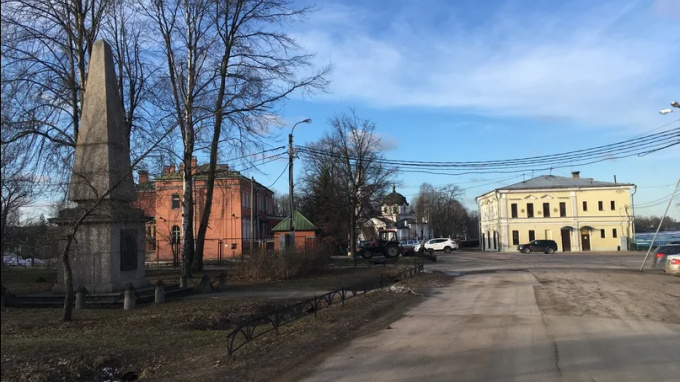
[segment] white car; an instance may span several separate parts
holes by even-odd
[[[670,255],[666,257],[665,270],[666,273],[678,276],[680,276],[680,255]]]
[[[425,250],[436,251],[444,251],[445,253],[449,253],[453,250],[455,250],[459,248],[458,244],[454,240],[450,238],[434,238],[436,239],[431,239],[427,241],[423,244]],[[421,249],[421,244],[419,244],[413,249],[417,252]]]

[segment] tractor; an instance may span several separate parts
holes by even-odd
[[[381,254],[387,258],[395,258],[399,256],[400,251],[399,242],[397,238],[397,229],[382,229],[378,231],[379,235],[378,239],[369,242],[365,244],[359,253],[363,258],[368,259],[372,258],[376,254],[380,255]]]

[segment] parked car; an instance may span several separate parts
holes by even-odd
[[[669,255],[666,257],[665,272],[672,275],[680,276],[680,255]]]
[[[415,247],[419,245],[420,243],[418,240],[414,239],[405,239],[407,240],[402,240],[399,245],[402,256],[412,256],[415,252]]]
[[[407,240],[402,240],[399,245],[402,248],[412,248],[419,244],[419,241],[414,239],[405,239]]]
[[[557,249],[557,243],[553,240],[535,240],[527,244],[521,244],[517,247],[518,251],[523,253],[538,252],[543,252],[549,254],[554,253]]]
[[[666,259],[668,255],[676,255],[680,254],[680,244],[669,244],[660,246],[654,251],[654,255],[652,263],[652,268],[660,267],[664,267],[666,263]]]
[[[427,241],[423,244],[415,245],[417,246],[413,249],[417,252],[421,250],[422,246],[424,250],[433,251],[444,251],[445,253],[449,253],[453,250],[459,249],[458,243],[454,239],[448,238],[435,238]]]
[[[27,266],[29,267],[33,265],[43,265],[47,263],[46,261],[40,259],[34,258],[35,259],[28,258],[24,258],[21,256],[11,253],[3,253],[3,264],[11,266]]]

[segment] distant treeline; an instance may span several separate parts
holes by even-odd
[[[661,217],[655,216],[645,217],[644,215],[639,217],[635,217],[635,231],[638,233],[649,232],[655,232],[661,221]],[[674,218],[666,216],[663,220],[660,230],[663,231],[673,231],[680,230],[680,224]]]

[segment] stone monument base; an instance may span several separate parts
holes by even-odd
[[[101,204],[82,222],[76,233],[69,256],[72,272],[74,290],[82,286],[91,294],[122,292],[127,284],[131,284],[138,289],[152,286],[145,276],[145,223],[148,219],[144,215],[143,211],[131,208],[127,202],[106,201]],[[68,230],[77,219],[93,205],[82,203],[78,207],[61,210],[58,218],[50,220]],[[60,262],[57,281],[53,289],[54,292],[61,293],[65,292],[63,267]]]

